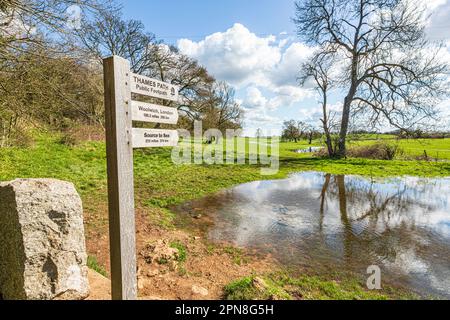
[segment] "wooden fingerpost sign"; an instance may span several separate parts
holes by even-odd
[[[178,87],[167,83],[132,73],[129,61],[117,56],[104,59],[105,115],[106,119],[107,172],[108,180],[109,222],[112,300],[137,300],[136,247],[136,237],[134,203],[133,152],[133,148],[176,146],[178,142],[178,132],[174,130],[133,129],[132,125],[133,121],[172,124],[178,123],[178,112],[176,108],[170,108],[142,102],[132,101],[132,93],[173,101],[178,101],[179,91]]]

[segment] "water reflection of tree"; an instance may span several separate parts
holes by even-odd
[[[404,186],[392,193],[380,191],[373,181],[369,184],[363,180],[353,179],[346,181],[346,177],[342,175],[334,176],[332,180],[332,175],[326,175],[325,180],[321,194],[321,202],[320,209],[321,217],[323,217],[325,212],[327,200],[338,200],[342,223],[345,225],[369,219],[377,222],[381,219],[384,221],[383,225],[387,226],[390,220],[409,211],[413,208],[422,207],[425,211],[430,208],[407,196],[408,187]]]
[[[427,261],[430,259],[432,247],[430,243],[439,244],[435,238],[431,238],[430,233],[425,229],[417,225],[416,216],[409,213],[422,209],[424,215],[433,210],[429,205],[423,203],[418,199],[410,196],[412,190],[408,186],[400,184],[398,188],[391,191],[384,189],[380,189],[380,185],[373,182],[369,183],[361,179],[354,178],[346,180],[345,176],[333,176],[325,175],[320,197],[320,209],[319,230],[323,233],[327,210],[331,204],[338,205],[342,230],[343,259],[345,264],[372,264],[377,263],[376,259],[395,261],[399,253],[411,252],[415,255],[411,258]],[[420,238],[429,240],[428,244],[421,242]],[[425,192],[425,186],[420,192]]]

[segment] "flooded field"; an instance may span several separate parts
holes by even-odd
[[[350,272],[364,278],[368,267],[374,265],[381,267],[383,284],[401,285],[425,296],[429,295],[450,298],[450,178],[436,179],[424,179],[408,177],[374,180],[353,176],[335,176],[322,173],[308,172],[294,175],[285,180],[256,182],[242,185],[214,196],[190,202],[174,209],[184,217],[192,216],[211,241],[225,242],[271,254],[286,266],[306,268],[319,272]]]

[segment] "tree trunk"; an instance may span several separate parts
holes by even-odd
[[[333,147],[332,142],[331,135],[329,127],[329,123],[327,107],[327,87],[325,87],[323,91],[323,120],[322,120],[324,132],[326,137],[326,143],[329,157],[333,157],[335,156]]]
[[[355,52],[353,56],[351,75],[351,84],[350,89],[346,97],[344,102],[342,118],[340,134],[338,145],[339,149],[338,150],[338,154],[341,158],[346,156],[346,140],[348,132],[350,117],[351,105],[355,96],[358,84],[358,76],[357,72],[358,68],[358,54]]]
[[[350,117],[350,109],[352,98],[349,97],[351,96],[347,96],[344,104],[342,117],[340,134],[339,138],[338,147],[338,154],[341,158],[346,156],[346,140],[348,132],[349,123]]]

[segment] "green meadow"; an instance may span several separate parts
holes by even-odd
[[[359,175],[374,177],[402,176],[406,175],[428,177],[450,176],[450,161],[423,161],[396,159],[391,161],[362,159],[336,159],[320,158],[308,153],[297,154],[296,150],[311,147],[306,141],[297,143],[280,143],[279,148],[280,157],[278,174],[268,176],[261,175],[261,165],[245,165],[229,164],[213,165],[203,164],[199,165],[187,164],[175,165],[172,160],[172,148],[160,148],[141,150],[135,150],[134,160],[136,196],[143,204],[162,207],[200,197],[237,184],[264,179],[277,179],[286,177],[289,173],[305,171],[320,171],[334,174]],[[61,143],[60,138],[41,133],[36,140],[33,146],[25,148],[0,148],[0,182],[18,178],[55,178],[73,182],[84,199],[91,198],[104,197],[106,190],[106,148],[103,142],[84,142],[71,147]],[[439,151],[441,158],[450,159],[450,139],[434,140],[411,140],[399,142],[407,155],[420,155],[425,149],[430,156]],[[255,143],[255,139],[245,139],[246,157],[248,163],[250,144]],[[374,143],[374,141],[361,141],[352,143],[364,144]],[[312,146],[320,146],[319,142],[315,141]],[[209,147],[202,144],[203,149]]]
[[[196,164],[175,165],[172,160],[172,148],[160,148],[134,151],[135,194],[137,207],[148,209],[151,221],[163,228],[174,228],[174,214],[166,207],[202,197],[239,184],[264,179],[280,179],[286,177],[291,173],[305,171],[320,171],[335,174],[358,175],[374,177],[403,176],[441,177],[450,176],[450,162],[446,161],[433,162],[398,159],[390,161],[359,159],[339,159],[335,160],[317,157],[309,153],[297,153],[296,150],[310,148],[309,144],[304,141],[297,143],[279,143],[279,171],[274,176],[261,176],[261,165],[247,165],[228,164],[218,165]],[[18,178],[55,178],[73,182],[82,197],[85,209],[95,213],[107,204],[106,148],[104,142],[85,142],[72,146],[65,145],[59,135],[40,134],[32,146],[25,148],[0,148],[0,182]],[[367,293],[361,284],[352,279],[338,284],[332,279],[323,279],[305,275],[300,278],[291,278],[285,275],[265,275],[265,281],[270,284],[266,292],[255,291],[250,278],[239,279],[225,288],[227,299],[254,298],[266,298],[273,295],[288,299],[301,295],[306,298],[317,299],[370,299],[403,298],[403,294],[394,293],[373,294]],[[443,140],[416,140],[399,142],[405,150],[405,154],[418,155],[426,149],[430,156],[437,151],[442,157],[450,158],[450,139]],[[245,157],[248,163],[250,147],[255,148],[256,139],[246,139],[234,142],[245,146]],[[107,222],[102,214],[97,214],[98,221],[88,221],[87,228],[94,228]],[[217,145],[204,145],[199,142],[185,142],[183,146],[197,144],[197,148],[217,148]],[[360,145],[374,143],[374,140],[352,142]],[[91,263],[97,269],[105,270],[96,263]],[[321,146],[320,141],[315,141],[312,146]],[[285,288],[296,289],[290,291]]]

